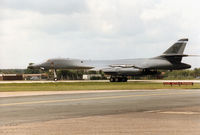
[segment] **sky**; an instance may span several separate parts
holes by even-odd
[[[0,69],[11,68],[26,68],[29,63],[36,63],[41,62],[50,58],[69,58],[92,59],[118,59],[145,58],[157,56],[161,54],[176,41],[181,38],[190,38],[185,51],[186,54],[200,54],[200,1],[198,0],[0,0]],[[196,57],[184,58],[184,62],[191,64],[193,68],[200,67],[200,58]]]

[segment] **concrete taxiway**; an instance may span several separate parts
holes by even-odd
[[[21,135],[26,134],[54,134],[52,135],[68,134],[142,134],[169,134],[173,135],[186,134],[200,134],[200,90],[196,89],[194,90],[138,90],[116,91],[105,92],[105,91],[98,92],[72,93],[63,93],[40,95],[40,94],[31,96],[1,97],[0,100],[0,134],[8,135],[13,134]]]

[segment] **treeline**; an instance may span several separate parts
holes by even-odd
[[[106,79],[106,78],[102,72],[95,71],[79,70],[58,70],[56,71],[57,77],[57,79],[60,80],[80,80],[82,79],[84,74],[99,74],[102,76],[100,77],[91,77],[91,79],[95,80]],[[53,70],[47,70],[31,69],[1,69],[0,72],[0,74],[44,74],[48,77],[45,77],[45,79],[52,80],[54,78],[54,74]]]
[[[0,74],[24,74],[25,69],[0,69]]]
[[[160,71],[161,73],[160,75],[152,76],[145,76],[137,77],[139,76],[133,77],[131,78],[134,79],[200,79],[200,68],[194,68],[196,69],[184,70],[164,71]],[[78,80],[82,79],[83,74],[99,74],[102,76],[100,77],[94,77],[90,79],[106,79],[106,77],[103,72],[92,71],[80,70],[57,70],[57,76],[59,80]],[[44,70],[23,69],[1,69],[0,72],[0,74],[45,74],[49,77],[47,78],[50,79],[54,78],[54,76],[53,71],[49,70],[44,71]]]
[[[200,68],[196,68],[192,70],[175,70],[171,72],[169,71],[165,72],[164,76],[163,74],[165,80],[166,79],[200,79]]]
[[[161,79],[172,80],[176,80],[181,79],[179,80],[195,79],[200,79],[200,68],[194,68],[196,69],[185,70],[181,70],[165,71],[160,71],[160,74],[158,75],[154,75],[152,76],[150,75],[137,77],[136,75],[136,77],[132,77],[132,79]]]

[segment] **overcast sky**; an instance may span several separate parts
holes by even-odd
[[[177,40],[181,38],[189,38],[188,46],[186,48],[185,53],[192,54],[200,54],[200,0],[0,0],[0,68],[26,68],[29,62],[40,62],[50,58],[71,58],[94,59],[112,59],[135,58],[143,57],[144,58],[158,56]],[[200,58],[184,58],[184,62],[188,62],[194,67],[200,67]]]

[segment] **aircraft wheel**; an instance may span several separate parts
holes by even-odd
[[[115,82],[119,82],[120,79],[117,77],[115,78]]]
[[[128,78],[127,80],[127,77],[111,77],[110,80],[110,82],[127,82]]]
[[[126,78],[125,76],[125,82],[129,81],[128,80],[127,76]]]
[[[127,77],[123,77],[122,80],[122,82],[127,82]]]
[[[110,80],[110,82],[115,82],[115,78],[111,77]]]
[[[123,82],[123,78],[122,77],[118,77],[118,82]]]
[[[122,82],[125,82],[126,80],[124,76],[122,79]]]

